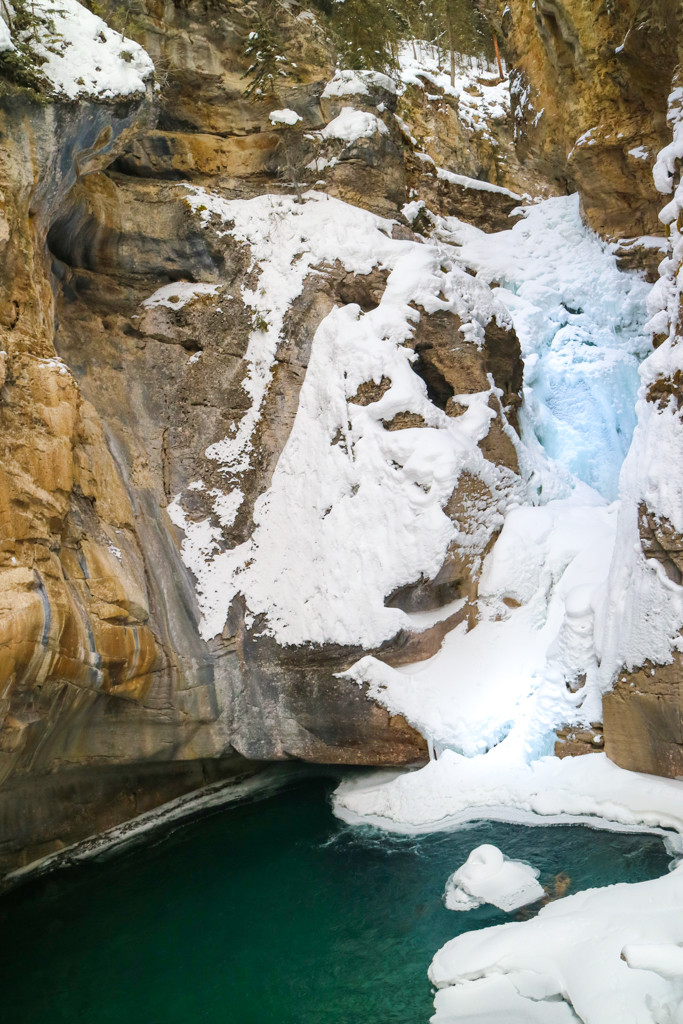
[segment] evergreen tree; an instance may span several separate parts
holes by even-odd
[[[276,39],[276,3],[272,0],[267,0],[259,4],[259,12],[254,30],[248,36],[245,54],[251,61],[250,66],[242,77],[250,80],[244,92],[244,96],[275,96],[279,79],[286,77],[292,65],[288,58],[281,52]]]

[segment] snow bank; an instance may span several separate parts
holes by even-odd
[[[643,505],[672,525],[679,533],[683,533],[683,433],[679,414],[674,402],[661,407],[645,398],[647,386],[660,377],[671,378],[683,365],[683,350],[669,339],[641,367],[643,385],[637,405],[638,422],[631,447],[621,473],[621,499],[614,557],[607,587],[607,598],[598,619],[597,648],[601,662],[600,679],[603,692],[609,689],[617,673],[624,667],[630,669],[650,660],[655,664],[670,663],[673,649],[680,646],[680,631],[683,626],[683,589],[668,577],[662,564],[657,559],[646,559],[641,546],[638,519],[639,508]]]
[[[245,358],[250,369],[244,386],[252,404],[232,433],[206,449],[226,478],[225,496],[239,489],[240,477],[249,467],[252,439],[270,380],[286,313],[316,266],[338,261],[349,271],[366,275],[377,265],[389,271],[387,285],[378,307],[364,314],[355,304],[334,309],[317,328],[293,426],[268,490],[255,504],[253,537],[239,548],[227,548],[220,528],[208,520],[189,522],[179,495],[168,512],[185,534],[182,555],[194,574],[203,617],[202,634],[207,639],[222,629],[230,602],[239,590],[246,598],[249,619],[262,613],[267,619],[266,630],[284,644],[331,642],[375,647],[412,622],[404,612],[384,605],[385,594],[424,575],[429,579],[439,568],[457,529],[442,509],[464,469],[498,487],[500,471],[485,460],[478,446],[490,425],[489,392],[467,397],[468,411],[451,419],[429,401],[424,383],[411,369],[412,351],[405,346],[421,313],[448,309],[458,314],[465,337],[480,345],[484,326],[494,314],[507,323],[506,314],[487,288],[452,263],[444,247],[391,239],[391,223],[319,193],[309,193],[301,205],[290,197],[264,196],[251,200],[227,201],[199,189],[191,189],[187,200],[208,227],[210,221],[250,248],[256,283],[241,294],[256,320]],[[379,400],[365,406],[351,402],[361,384],[384,379],[392,384]],[[421,415],[427,427],[388,432],[381,424],[403,410]]]
[[[337,139],[350,143],[377,134],[388,134],[388,129],[384,122],[371,113],[350,107],[344,107],[338,116],[328,123],[319,134],[324,139]]]
[[[446,884],[445,903],[449,910],[465,911],[487,903],[509,912],[539,900],[544,896],[544,889],[537,880],[539,872],[528,864],[507,858],[498,848],[490,844],[483,844],[472,851],[463,865],[455,871]]]
[[[504,742],[484,755],[468,758],[449,750],[420,770],[391,777],[381,772],[342,782],[334,794],[333,805],[336,815],[352,824],[365,823],[407,834],[449,829],[470,821],[485,819],[528,822],[532,824],[593,822],[605,827],[655,830],[670,829],[683,834],[683,782],[635,773],[618,768],[601,753],[566,758],[546,757],[527,763]]]
[[[663,878],[631,885],[621,884],[579,893],[548,905],[532,921],[489,928],[453,939],[436,954],[429,970],[430,980],[443,992],[436,995],[434,1024],[459,1021],[510,1020],[551,1022],[579,1020],[587,1024],[679,1024],[683,1016],[683,865]]]
[[[75,0],[34,0],[31,6],[38,23],[37,29],[27,29],[14,40],[26,44],[37,59],[36,65],[55,93],[72,99],[85,95],[107,99],[144,92],[154,72],[152,60],[140,45],[112,30],[106,23]],[[0,19],[0,49],[8,49],[11,45],[7,23]]]
[[[660,345],[640,366],[641,385],[636,410],[638,421],[620,479],[621,502],[614,559],[608,585],[608,595],[599,624],[598,648],[601,659],[602,689],[607,690],[622,667],[631,668],[650,660],[656,664],[671,663],[673,650],[683,650],[683,589],[668,577],[663,565],[656,559],[646,559],[641,548],[638,515],[641,507],[683,535],[683,433],[674,384],[683,371],[683,347],[680,342],[681,324],[681,285],[678,272],[683,260],[683,235],[678,224],[683,206],[683,184],[678,182],[673,197],[660,214],[661,221],[669,226],[670,255],[660,263],[660,278],[649,296],[650,330],[660,335]],[[653,173],[657,188],[663,193],[673,192],[677,159],[683,155],[683,88],[676,88],[669,96],[669,120],[672,126],[673,142],[659,153]],[[653,402],[647,396],[653,385],[659,388],[659,399]]]
[[[673,192],[677,161],[683,157],[683,88],[679,87],[672,90],[668,98],[667,107],[667,118],[672,127],[672,142],[665,147],[658,153],[653,170],[653,176],[656,188],[660,193],[665,195]]]

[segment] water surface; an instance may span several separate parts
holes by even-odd
[[[308,780],[259,802],[230,807],[157,835],[145,845],[38,879],[0,900],[0,1019],[8,1024],[415,1024],[428,1021],[433,1004],[426,972],[435,950],[459,932],[509,920],[503,913],[486,907],[464,914],[447,911],[440,900],[447,876],[482,842],[495,842],[508,856],[525,859],[541,869],[541,882],[552,888],[558,874],[569,875],[568,893],[592,885],[647,879],[666,872],[668,858],[658,837],[600,832],[577,826],[530,827],[486,822],[454,832],[415,838],[391,837],[372,829],[349,829],[333,817],[328,801],[330,783]]]

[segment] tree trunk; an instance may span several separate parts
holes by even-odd
[[[453,32],[453,27],[452,23],[450,5],[447,0],[446,7],[446,19],[448,42],[450,53],[450,81],[452,88],[455,83],[455,54]]]

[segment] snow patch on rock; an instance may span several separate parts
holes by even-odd
[[[442,509],[464,469],[497,485],[499,471],[485,459],[477,443],[487,434],[493,413],[488,404],[490,392],[469,397],[464,415],[451,419],[429,401],[423,381],[411,371],[412,350],[406,345],[421,314],[444,310],[458,314],[466,340],[482,344],[485,324],[495,315],[504,325],[510,321],[489,290],[448,259],[444,247],[391,239],[392,223],[320,193],[308,193],[300,205],[291,197],[268,196],[230,202],[199,189],[191,189],[186,199],[205,223],[249,246],[256,278],[254,288],[243,288],[242,299],[258,320],[247,348],[249,409],[228,436],[212,444],[206,453],[229,479],[246,471],[286,313],[316,266],[337,261],[348,271],[365,275],[378,265],[389,272],[386,289],[377,308],[363,314],[355,304],[334,308],[317,329],[293,427],[267,492],[255,504],[253,537],[238,549],[226,550],[216,523],[188,521],[180,497],[168,511],[186,535],[181,552],[195,576],[203,616],[202,635],[208,639],[222,630],[230,602],[238,591],[245,595],[249,620],[262,613],[266,631],[283,643],[381,644],[411,622],[405,612],[383,605],[386,594],[424,575],[429,579],[440,567],[456,528]],[[389,380],[390,388],[370,406],[350,402],[363,382]],[[427,427],[388,432],[382,422],[405,410],[421,415]]]
[[[539,871],[524,862],[507,858],[498,848],[490,844],[483,844],[472,851],[463,865],[455,871],[446,884],[444,901],[447,908],[456,911],[465,911],[487,903],[507,912],[513,911],[541,899],[545,891],[538,881]]]
[[[173,282],[159,288],[150,296],[141,303],[144,308],[166,307],[175,311],[183,307],[198,297],[204,295],[215,295],[222,286],[209,283]]]
[[[282,109],[277,109],[270,112],[269,119],[273,124],[284,124],[292,126],[302,120],[301,116],[295,111],[289,108],[284,108]]]
[[[396,86],[393,80],[387,75],[375,71],[359,70],[337,70],[334,76],[326,85],[322,95],[323,99],[352,95],[365,96],[369,95],[369,86],[381,89],[392,94],[396,93]]]
[[[384,122],[371,113],[350,107],[344,107],[338,116],[328,123],[319,133],[323,139],[336,139],[351,143],[363,138],[368,138],[375,134],[388,134],[388,129]]]

